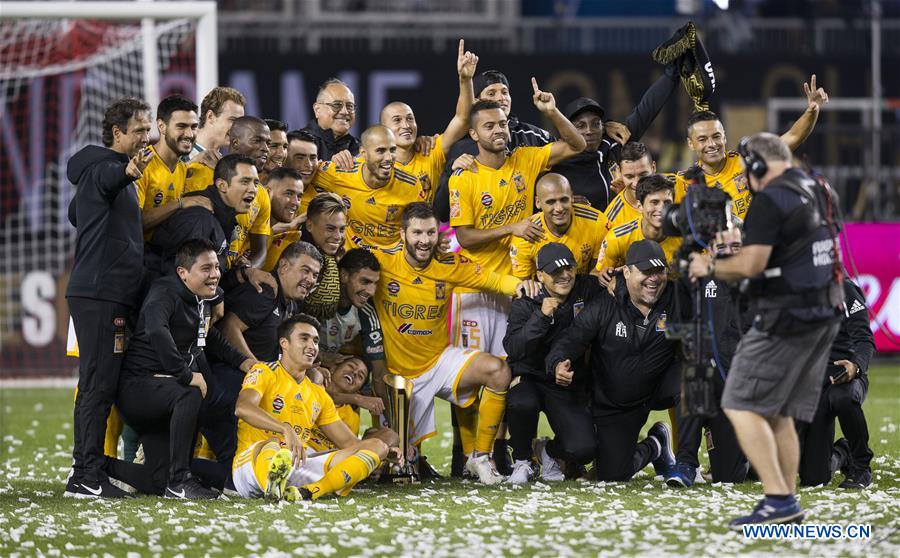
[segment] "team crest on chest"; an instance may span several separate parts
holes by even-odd
[[[396,221],[400,208],[400,205],[392,205],[387,206],[386,219],[385,217],[386,222]]]
[[[512,179],[516,189],[517,193],[521,193],[524,192],[527,186],[524,178],[520,172],[517,171],[513,173]]]
[[[667,314],[664,312],[660,314],[660,315],[656,322],[656,326],[655,331],[658,332],[663,332],[666,330]]]
[[[749,186],[745,175],[741,174],[735,177],[733,181],[736,191],[740,193],[748,190]]]
[[[427,174],[423,172],[418,177],[421,188],[420,195],[421,198],[426,199],[429,197],[432,190],[432,184],[430,178]]]
[[[444,300],[446,295],[446,288],[444,282],[435,282],[435,300]]]

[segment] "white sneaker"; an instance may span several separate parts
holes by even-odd
[[[548,438],[541,438],[536,441],[534,451],[535,455],[539,458],[541,466],[541,471],[540,478],[545,481],[550,482],[557,482],[565,480],[565,476],[555,459],[549,456],[546,451],[546,446],[548,442]]]
[[[515,460],[511,474],[506,481],[514,485],[523,485],[530,481],[534,474],[531,460]]]
[[[477,456],[473,453],[467,460],[465,468],[483,484],[492,485],[497,484],[503,481],[504,477],[497,472],[490,460],[490,454],[485,454]]]

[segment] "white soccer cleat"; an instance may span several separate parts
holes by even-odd
[[[559,482],[565,480],[565,476],[555,459],[548,455],[546,451],[546,446],[549,440],[546,438],[541,438],[536,441],[534,449],[534,453],[539,458],[541,466],[541,472],[540,476],[541,480],[548,482]]]
[[[512,474],[508,477],[507,482],[514,485],[523,485],[528,483],[534,475],[534,471],[532,467],[532,462],[529,460],[516,460],[513,465]]]
[[[477,456],[473,453],[466,462],[465,468],[483,484],[492,485],[497,484],[503,481],[504,477],[497,472],[490,460],[490,454],[483,454]]]

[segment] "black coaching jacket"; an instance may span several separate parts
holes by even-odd
[[[68,161],[67,174],[68,180],[77,186],[68,210],[69,221],[76,227],[76,242],[74,263],[66,293],[66,297],[82,297],[115,302],[137,307],[143,269],[143,235],[140,209],[133,179],[124,172],[129,160],[128,156],[104,147],[92,145],[82,149]]]
[[[870,360],[875,351],[874,338],[871,328],[864,294],[860,288],[846,277],[844,283],[844,294],[846,309],[839,331],[832,345],[826,372],[825,383],[830,384],[830,377],[835,376],[842,371],[842,367],[834,366],[833,362],[840,360],[849,360],[857,365],[861,376],[866,374]]]
[[[200,299],[189,290],[177,275],[172,274],[161,278],[153,283],[140,311],[135,333],[131,339],[122,366],[123,374],[137,376],[162,374],[174,376],[180,384],[189,385],[193,372],[200,372],[199,360],[204,351],[219,361],[229,363],[237,369],[247,357],[234,348],[215,327],[210,327],[211,300]],[[202,340],[205,346],[199,344],[201,326],[203,330]]]

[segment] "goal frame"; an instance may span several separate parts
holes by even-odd
[[[217,6],[215,1],[138,1],[128,2],[94,1],[3,2],[0,19],[85,19],[115,21],[130,20],[141,20],[143,45],[142,65],[144,100],[154,107],[159,103],[159,75],[156,34],[154,28],[155,20],[188,19],[196,20],[195,45],[195,77],[197,98],[201,98],[218,85],[218,59]]]

